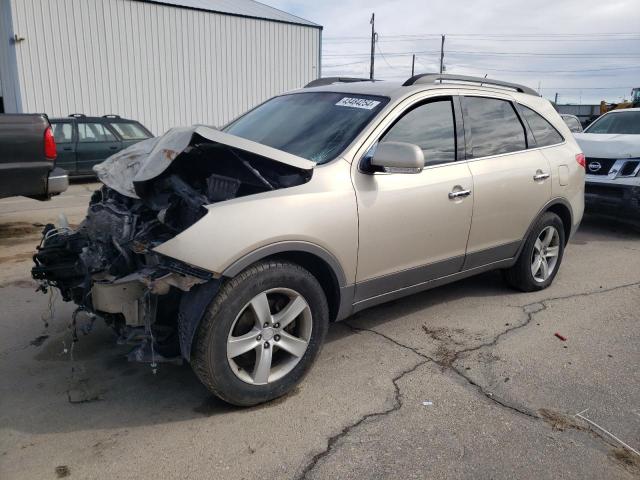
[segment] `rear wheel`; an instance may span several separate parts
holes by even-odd
[[[552,283],[560,266],[563,256],[565,241],[564,226],[559,216],[552,212],[546,212],[538,221],[528,236],[517,263],[511,268],[506,270],[504,275],[508,284],[517,289],[528,292],[544,289]]]
[[[261,263],[249,268],[224,285],[207,311],[197,332],[192,360],[194,370],[202,382],[215,394],[227,402],[241,406],[253,405],[276,398],[290,391],[305,375],[320,350],[328,325],[328,305],[322,289],[315,277],[302,267],[291,263],[274,261]]]

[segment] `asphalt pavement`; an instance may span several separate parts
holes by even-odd
[[[116,347],[111,330],[99,323],[70,350],[72,306],[35,291],[36,284],[29,279],[30,259],[43,225],[65,211],[72,225],[81,222],[94,184],[73,184],[68,192],[48,203],[19,198],[0,200],[0,479],[91,479],[251,479],[255,478],[310,479],[513,479],[623,479],[640,477],[640,457],[619,443],[640,451],[640,317],[640,231],[609,220],[587,218],[569,246],[555,283],[545,291],[525,294],[508,289],[496,271],[361,312],[348,320],[331,326],[326,345],[310,374],[292,394],[271,403],[247,409],[234,408],[210,395],[186,365],[161,364],[155,375],[148,365],[126,362],[127,347]]]

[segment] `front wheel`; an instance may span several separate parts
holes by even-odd
[[[508,284],[519,290],[527,292],[541,290],[549,286],[553,281],[562,261],[565,243],[565,235],[562,221],[559,216],[552,212],[546,212],[538,221],[527,238],[519,258],[514,266],[504,271],[504,276]]]
[[[288,262],[271,261],[257,264],[247,269],[224,285],[208,309],[197,332],[191,361],[195,372],[203,383],[216,395],[229,403],[241,406],[249,406],[271,400],[285,394],[298,384],[307,372],[321,348],[328,326],[328,306],[323,290],[314,276],[302,267]]]

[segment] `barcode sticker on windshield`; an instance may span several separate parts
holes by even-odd
[[[360,98],[345,97],[335,104],[337,106],[341,106],[357,108],[365,109],[370,110],[376,107],[380,102],[378,101]]]

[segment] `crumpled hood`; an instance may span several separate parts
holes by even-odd
[[[148,181],[162,174],[181,153],[188,149],[191,144],[204,141],[222,144],[233,149],[248,152],[288,165],[309,171],[315,167],[315,162],[288,153],[256,142],[222,132],[213,128],[202,126],[172,128],[161,136],[145,140],[135,144],[111,156],[93,168],[99,180],[106,185],[121,194],[133,198],[139,198],[135,188],[135,183]]]
[[[640,135],[628,134],[602,134],[576,133],[574,136],[586,157],[598,158],[612,158],[619,159],[640,157]]]

